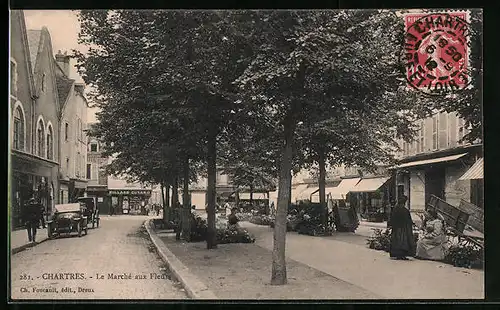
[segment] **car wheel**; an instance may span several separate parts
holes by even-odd
[[[78,237],[81,237],[82,235],[82,226],[80,222],[78,222],[77,225]]]

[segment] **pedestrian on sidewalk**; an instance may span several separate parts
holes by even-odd
[[[406,205],[407,197],[403,195],[398,200],[398,202],[393,211],[390,218],[391,235],[390,246],[390,259],[407,260],[407,256],[415,256],[416,248],[413,232],[413,222],[409,210],[405,207]]]
[[[23,209],[23,221],[27,230],[28,236],[28,242],[36,242],[36,238],[37,230],[39,226],[40,222],[40,214],[41,206],[35,198],[30,198],[26,204]]]

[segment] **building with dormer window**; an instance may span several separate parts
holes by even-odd
[[[71,57],[65,53],[63,55],[60,50],[55,56],[57,85],[60,107],[60,156],[62,160],[59,178],[60,180],[60,201],[64,203],[74,202],[77,197],[84,196],[87,188],[87,177],[86,173],[87,163],[87,139],[85,130],[87,122],[87,115],[88,103],[84,94],[85,86],[83,83],[79,83],[70,77],[71,73]]]
[[[21,226],[22,222],[20,217],[23,206],[31,197],[39,198],[47,212],[51,211],[54,205],[58,200],[57,192],[59,187],[58,181],[59,159],[58,151],[59,147],[59,105],[55,77],[55,64],[53,60],[52,47],[50,34],[46,28],[39,30],[27,30],[23,12],[18,10],[12,10],[10,22],[10,108],[11,116],[10,137],[11,163],[10,167],[11,195],[11,218],[13,227]]]

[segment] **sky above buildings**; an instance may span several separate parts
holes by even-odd
[[[52,44],[54,55],[59,51],[70,53],[74,49],[84,52],[87,49],[83,46],[78,44],[78,34],[80,30],[80,24],[78,20],[77,11],[65,10],[25,10],[24,12],[27,30],[39,30],[45,26],[49,31],[51,35]],[[78,81],[82,81],[81,77],[78,74],[75,65],[76,61],[72,60],[73,67],[70,73],[70,77]],[[88,109],[87,122],[95,122],[95,108]]]

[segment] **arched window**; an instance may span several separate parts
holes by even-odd
[[[14,149],[19,150],[24,150],[24,118],[24,114],[21,107],[18,105],[15,109],[14,114],[13,131],[13,143]]]
[[[55,159],[54,158],[53,147],[53,133],[52,126],[49,124],[47,128],[47,158],[51,160]]]
[[[44,157],[45,153],[45,133],[43,121],[41,118],[38,122],[37,129],[37,155],[41,157]]]

